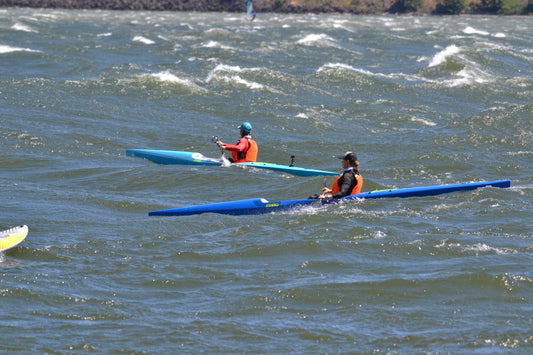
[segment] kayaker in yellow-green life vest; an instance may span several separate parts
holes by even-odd
[[[227,144],[217,140],[216,144],[220,147],[224,149],[232,152],[232,158],[230,159],[233,163],[252,162],[256,162],[257,160],[258,148],[257,143],[253,140],[251,135],[252,129],[252,125],[248,122],[244,122],[238,128],[240,129],[241,139],[235,145]]]
[[[345,154],[337,157],[337,158],[342,159],[342,166],[344,170],[336,179],[332,185],[331,189],[325,186],[322,190],[322,193],[309,196],[310,199],[336,199],[355,194],[360,193],[363,185],[363,178],[358,169],[359,163],[356,156],[353,152],[346,152]]]

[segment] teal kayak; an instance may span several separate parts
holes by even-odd
[[[232,215],[245,215],[262,214],[289,210],[309,206],[320,206],[326,204],[332,204],[344,201],[358,199],[399,198],[432,196],[447,193],[461,191],[474,190],[483,187],[489,187],[506,188],[511,186],[510,180],[501,180],[499,181],[479,182],[445,185],[431,186],[371,191],[348,196],[341,199],[322,200],[310,199],[290,200],[271,202],[263,198],[259,198],[210,204],[178,208],[155,211],[149,212],[149,216],[180,216],[193,215],[205,213],[214,213]]]
[[[125,155],[130,156],[143,158],[159,164],[201,165],[216,166],[220,166],[224,165],[224,160],[206,157],[201,153],[181,151],[156,150],[142,149],[127,149]],[[292,166],[261,162],[247,162],[243,163],[232,164],[230,165],[253,167],[253,168],[264,169],[301,176],[335,176],[340,174],[338,172],[334,172],[314,169],[310,169]]]

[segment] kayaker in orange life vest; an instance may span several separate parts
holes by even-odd
[[[239,126],[241,138],[235,145],[228,144],[218,141],[216,143],[219,147],[232,152],[232,158],[229,160],[233,163],[252,162],[257,162],[258,147],[257,144],[251,137],[252,125],[248,122],[244,122]]]
[[[363,185],[363,179],[358,170],[359,163],[356,156],[353,152],[346,152],[345,154],[337,157],[337,158],[342,159],[342,164],[344,171],[338,176],[333,184],[331,189],[326,187],[322,188],[322,194],[316,194],[308,197],[311,199],[336,199],[355,194],[360,193]]]

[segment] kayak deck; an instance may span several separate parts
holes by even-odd
[[[206,157],[200,153],[179,151],[160,150],[142,149],[126,149],[126,155],[129,156],[143,158],[159,164],[168,165],[172,164],[189,165],[208,165],[219,166],[224,164],[223,160],[221,159],[210,158]]]
[[[424,197],[460,191],[474,190],[483,187],[489,187],[506,188],[511,186],[510,180],[498,180],[500,181],[479,182],[458,184],[431,186],[396,189],[371,191],[348,196],[341,199],[322,200],[310,199],[291,200],[271,202],[263,198],[259,198],[202,205],[177,208],[149,212],[149,216],[182,216],[206,213],[213,213],[233,215],[246,215],[261,214],[273,212],[278,212],[305,206],[320,206],[326,204],[333,204],[344,200],[365,199],[392,198]]]

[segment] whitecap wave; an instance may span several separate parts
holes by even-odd
[[[206,79],[206,84],[215,80],[224,82],[230,84],[235,84],[239,85],[244,86],[250,89],[255,90],[265,89],[266,87],[262,84],[244,79],[236,73],[242,73],[256,71],[260,71],[260,68],[248,68],[244,69],[238,66],[231,66],[223,64],[218,64],[215,68],[211,70]]]
[[[475,84],[473,83],[482,84],[488,82],[487,75],[478,70],[476,70],[465,68],[456,74],[457,78],[451,79],[452,80],[447,80],[443,82],[446,86],[450,87],[454,87],[466,85]]]
[[[387,233],[383,231],[379,230],[378,230],[374,232],[374,238],[377,239],[382,239],[387,237]]]
[[[168,71],[158,73],[150,74],[150,76],[158,80],[158,81],[170,83],[175,83],[185,85],[191,85],[192,83],[190,80],[186,79],[182,79],[180,78]]]
[[[143,74],[138,77],[146,80],[146,79],[160,83],[163,85],[172,85],[185,88],[197,92],[206,92],[206,89],[196,84],[193,80],[186,78],[182,78],[168,70],[160,72],[157,73]]]
[[[35,30],[29,26],[18,23],[15,23],[11,28],[14,30],[24,32],[35,33],[39,33],[37,32],[39,31]]]
[[[152,40],[142,36],[135,36],[133,39],[134,43],[135,42],[146,44],[148,45],[155,44],[155,41]]]
[[[243,70],[241,67],[237,66],[231,66],[223,64],[218,64],[217,66],[210,71],[205,81],[208,83],[212,80],[215,75],[220,72],[242,72]]]
[[[389,79],[394,79],[401,78],[410,81],[418,81],[423,80],[416,76],[411,75],[402,73],[391,73],[387,74],[378,72],[376,73],[365,69],[359,68],[354,67],[346,64],[340,63],[327,63],[318,68],[316,73],[327,72],[332,70],[336,70],[340,71],[345,70],[371,77],[375,77]]]
[[[297,44],[308,45],[318,44],[325,45],[331,44],[335,40],[329,36],[325,34],[311,34],[301,39],[296,42]]]
[[[483,243],[479,243],[472,245],[461,245],[461,243],[455,242],[451,242],[448,240],[442,240],[439,244],[435,245],[436,248],[443,249],[456,249],[456,250],[468,253],[474,253],[475,255],[486,254],[495,254],[499,255],[506,254],[515,254],[516,250],[509,248],[503,248],[493,247]]]
[[[448,57],[453,55],[459,53],[460,49],[455,45],[450,45],[443,50],[436,54],[432,59],[428,66],[428,67],[432,67],[437,66],[445,62]]]
[[[427,126],[436,126],[436,123],[433,122],[425,119],[413,117],[411,119],[412,122],[418,122],[423,124]]]
[[[513,254],[517,251],[509,248],[502,248],[492,247],[486,244],[482,243],[479,243],[474,245],[469,246],[465,246],[465,251],[470,251],[476,253],[476,255],[480,253],[499,254],[497,255],[506,254]]]
[[[23,52],[41,52],[38,50],[34,50],[27,48],[14,47],[6,45],[0,45],[0,54],[2,54],[16,52],[22,51]]]
[[[466,34],[476,34],[486,36],[490,35],[489,34],[489,32],[478,30],[469,26],[462,31],[462,32]]]
[[[229,46],[223,45],[220,43],[216,41],[212,41],[212,40],[210,41],[201,45],[201,46],[205,48],[218,48],[228,50],[232,50],[235,49]]]
[[[346,64],[340,63],[326,63],[317,70],[317,74],[323,71],[331,70],[332,69],[347,70],[367,75],[381,75],[379,74],[375,74],[367,70],[354,67]]]
[[[223,80],[228,83],[233,83],[237,84],[242,85],[250,89],[258,90],[259,89],[263,89],[264,85],[254,82],[243,79],[239,76],[237,75],[233,75],[235,76],[224,77]]]

